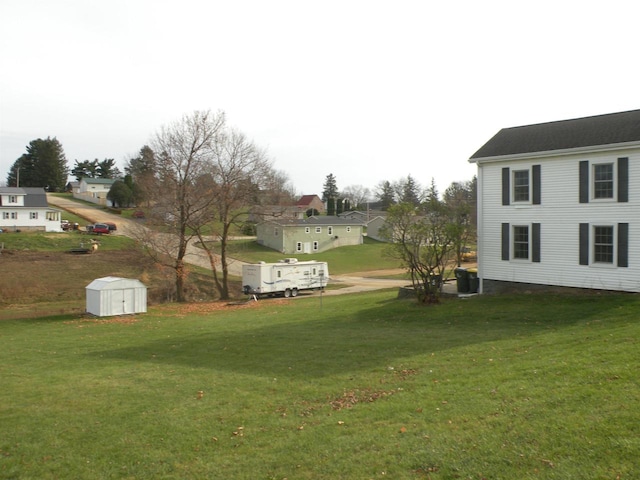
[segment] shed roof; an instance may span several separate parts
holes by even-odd
[[[119,277],[107,276],[109,277],[103,277],[94,280],[85,288],[89,290],[105,290],[114,289],[137,288],[147,288],[143,283],[136,279],[130,279]]]
[[[600,146],[634,142],[640,142],[640,109],[623,112],[522,126],[502,129],[475,153],[471,156],[470,160],[511,155],[571,149],[575,148]]]

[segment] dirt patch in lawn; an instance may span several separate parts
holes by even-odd
[[[75,255],[67,252],[15,251],[5,250],[0,254],[0,319],[23,318],[84,312],[86,303],[86,286],[97,278],[112,276],[138,279],[148,287],[147,295],[149,304],[156,304],[171,300],[175,287],[173,271],[153,264],[150,259],[136,250],[105,250],[92,254]],[[187,282],[188,298],[193,301],[203,302],[216,300],[212,276],[192,271]]]

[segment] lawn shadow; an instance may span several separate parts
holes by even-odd
[[[317,378],[341,373],[382,368],[413,356],[506,339],[513,337],[526,338],[600,319],[629,302],[637,302],[633,296],[571,297],[544,297],[532,295],[508,301],[480,298],[464,300],[452,299],[437,307],[421,307],[410,301],[382,301],[351,314],[341,314],[327,308],[330,314],[284,322],[280,321],[252,328],[244,325],[236,330],[211,330],[160,339],[127,347],[94,352],[90,356],[137,362],[148,362],[271,377],[300,377]]]

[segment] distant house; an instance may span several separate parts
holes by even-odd
[[[363,243],[363,227],[361,223],[333,216],[325,216],[313,217],[302,219],[275,219],[262,222],[257,225],[257,243],[285,254],[309,254],[316,253],[339,247],[350,245],[358,245]]]
[[[389,241],[385,238],[383,238],[380,232],[386,221],[386,211],[383,215],[376,216],[367,222],[366,227],[366,231],[367,237],[379,241]]]
[[[349,219],[355,222],[361,222],[364,227],[364,231],[367,237],[380,241],[385,241],[380,235],[380,229],[384,224],[387,213],[381,210],[368,210],[366,211],[349,211],[338,214],[338,217],[342,218]]]
[[[73,196],[76,198],[104,206],[112,206],[110,201],[107,199],[107,195],[116,179],[92,178],[82,178],[79,183],[79,187],[77,191],[73,188]]]
[[[70,193],[75,194],[79,193],[80,189],[80,182],[76,181],[70,181],[66,186],[65,190]]]
[[[61,232],[61,210],[49,208],[44,188],[20,187],[0,187],[0,228],[4,231],[32,231]]]
[[[315,209],[319,214],[325,213],[325,206],[323,202],[318,195],[304,195],[300,198],[296,204],[297,207],[306,212],[306,211]]]
[[[553,286],[640,292],[640,110],[502,129],[469,159],[478,166],[478,270],[481,291],[487,293],[518,287]]]

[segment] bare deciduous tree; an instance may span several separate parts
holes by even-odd
[[[209,256],[216,286],[221,299],[229,299],[228,273],[229,261],[227,250],[232,226],[246,219],[249,207],[254,204],[259,192],[264,189],[266,183],[273,179],[274,172],[265,152],[259,148],[242,133],[235,129],[225,128],[218,134],[215,146],[207,163],[207,170],[202,180],[201,192],[206,191],[210,199],[201,211],[210,218],[208,223],[203,221],[195,222],[192,226]],[[204,241],[204,228],[207,224],[211,226],[214,215],[216,220],[213,232],[219,241],[219,252],[214,256],[209,242]],[[221,267],[222,277],[218,276],[217,264]]]
[[[186,115],[180,120],[162,128],[156,135],[151,146],[156,155],[156,164],[155,187],[152,192],[151,211],[149,217],[151,223],[165,231],[163,234],[147,235],[143,243],[147,246],[147,250],[154,253],[157,262],[168,261],[175,273],[176,287],[176,301],[186,301],[184,288],[187,275],[185,260],[189,243],[195,235],[194,227],[200,221],[205,222],[209,220],[201,213],[203,209],[202,192],[198,187],[201,182],[201,177],[208,171],[212,154],[217,147],[218,137],[225,125],[225,115],[221,112],[213,114],[209,111],[197,111],[190,115]]]
[[[446,266],[451,256],[451,248],[452,226],[446,205],[436,200],[432,200],[418,208],[410,203],[400,203],[389,208],[385,224],[381,232],[384,238],[391,242],[390,249],[391,255],[400,260],[410,275],[416,296],[421,303],[428,304],[438,303]]]
[[[352,185],[345,187],[341,193],[342,197],[349,200],[350,205],[352,209],[358,210],[365,209],[368,201],[370,201],[371,193],[369,189],[360,185]]]

